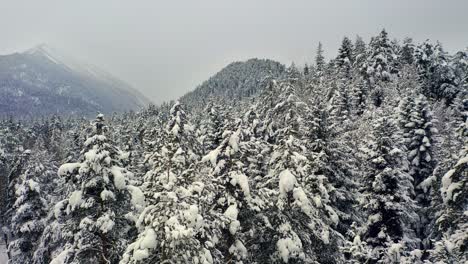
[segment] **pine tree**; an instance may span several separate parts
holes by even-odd
[[[403,45],[401,51],[400,57],[403,64],[413,64],[414,60],[415,45],[413,44],[413,40],[410,38],[405,38],[403,41]]]
[[[402,129],[404,141],[408,152],[407,156],[409,163],[410,174],[413,178],[413,183],[415,191],[415,199],[421,208],[420,216],[421,220],[417,232],[421,239],[427,237],[430,230],[427,229],[430,218],[427,211],[431,205],[431,199],[430,194],[433,178],[431,177],[435,166],[435,162],[432,151],[433,139],[433,135],[436,131],[433,127],[432,120],[432,116],[425,97],[421,95],[415,99],[410,95],[402,102],[401,111],[400,125]],[[427,248],[428,241],[424,241],[423,247]]]
[[[242,141],[242,129],[239,123],[237,129],[227,130],[223,133],[223,140],[219,146],[202,159],[203,162],[211,162],[212,168],[211,172],[206,184],[208,189],[212,191],[211,197],[203,202],[213,204],[212,209],[207,212],[214,219],[212,228],[221,229],[216,232],[222,236],[217,239],[217,248],[224,257],[223,263],[250,263],[253,259],[251,253],[248,249],[252,249],[253,243],[255,246],[255,241],[251,242],[255,224],[254,220],[259,210],[258,202],[252,198],[250,185],[250,181],[247,175],[246,164],[242,160],[245,152],[246,143]]]
[[[66,225],[70,234],[65,237],[66,241],[62,252],[56,258],[63,258],[64,263],[116,263],[120,258],[127,243],[127,239],[131,237],[132,225],[131,203],[136,204],[141,203],[141,197],[136,187],[127,185],[128,178],[131,173],[121,167],[120,150],[113,146],[104,134],[106,130],[103,115],[99,114],[93,124],[93,134],[86,140],[79,163],[70,163],[62,165],[59,169],[58,174],[63,177],[68,175],[72,191],[66,200],[58,203],[55,210],[65,212]]]
[[[443,209],[436,222],[437,227],[442,235],[435,244],[434,249],[430,251],[430,260],[436,263],[464,263],[468,261],[466,254],[466,248],[468,241],[468,235],[466,231],[468,228],[468,217],[466,213],[466,207],[468,196],[467,188],[468,170],[468,137],[465,137],[464,147],[461,152],[461,157],[453,167],[453,168],[446,172],[442,178],[440,191],[443,199]],[[462,133],[468,131],[468,118],[464,125],[465,127]]]
[[[334,229],[340,233],[346,240],[350,234],[349,231],[353,222],[362,222],[361,217],[357,209],[358,205],[358,184],[357,179],[359,178],[358,167],[359,162],[353,154],[351,150],[350,139],[348,133],[342,133],[336,132],[339,130],[332,122],[325,104],[318,99],[310,104],[311,111],[308,123],[310,128],[307,145],[311,162],[311,169],[314,175],[326,179],[330,186],[326,187],[330,190],[328,194],[330,207],[332,206],[340,220]]]
[[[310,69],[307,63],[304,65],[303,74],[305,77],[308,77],[310,73]]]
[[[217,103],[210,102],[205,110],[208,114],[202,125],[202,136],[200,140],[203,145],[204,153],[207,153],[214,149],[221,143],[222,139],[222,134],[225,128],[227,120],[227,116]]]
[[[359,72],[362,70],[363,66],[366,61],[367,57],[367,49],[366,44],[362,38],[358,35],[357,34],[356,39],[354,44],[353,57],[355,58],[353,68]]]
[[[445,99],[449,104],[454,99],[461,90],[456,84],[456,77],[452,67],[450,66],[448,54],[443,49],[440,43],[434,45],[426,41],[422,44],[418,46],[415,52],[415,57],[419,72],[421,82],[423,85],[423,92],[427,97],[434,98],[438,100]]]
[[[335,91],[330,103],[331,113],[331,119],[335,126],[340,126],[344,131],[347,125],[350,121],[352,110],[352,101],[351,94],[348,90],[348,80],[343,79],[337,82],[338,87]]]
[[[266,222],[264,231],[259,240],[265,242],[260,244],[258,259],[262,260],[270,258],[273,263],[305,262],[316,261],[325,262],[342,258],[340,254],[333,250],[337,242],[336,232],[331,228],[338,223],[339,219],[334,209],[328,205],[329,199],[327,179],[322,175],[314,175],[311,170],[311,165],[304,141],[307,134],[307,127],[305,123],[305,116],[308,111],[306,104],[300,101],[295,94],[294,89],[287,81],[274,88],[281,91],[274,107],[268,112],[266,117],[277,132],[274,138],[275,145],[269,164],[269,172],[258,186],[258,190],[262,190],[268,206]],[[326,247],[328,251],[323,251]]]
[[[120,263],[142,263],[142,261],[148,261],[156,263],[183,263],[187,262],[202,263],[212,263],[211,253],[201,239],[203,235],[203,219],[198,203],[203,187],[203,183],[194,179],[194,164],[198,157],[199,149],[196,145],[196,140],[192,134],[191,127],[181,106],[177,101],[170,110],[170,119],[166,126],[166,135],[165,144],[153,154],[153,169],[146,174],[144,188],[145,195],[148,199],[148,205],[140,215],[138,223],[140,232],[136,241],[129,245]]]
[[[326,63],[325,60],[323,53],[324,53],[323,49],[322,44],[323,43],[319,42],[316,53],[315,61],[317,76],[318,78],[322,77],[325,70]]]
[[[354,50],[353,45],[351,41],[348,37],[344,37],[342,41],[342,43],[338,51],[338,55],[336,59],[335,58],[336,63],[335,64],[338,69],[337,70],[340,77],[346,79],[351,79],[352,73],[352,67],[354,63],[355,58],[354,57]]]
[[[26,168],[27,163],[30,156],[31,152],[30,150],[26,150],[21,153],[19,153],[15,156],[13,162],[12,160],[11,168],[8,172],[7,180],[6,207],[4,210],[3,219],[3,228],[4,233],[8,236],[11,232],[11,222],[14,212],[14,206],[17,200],[16,191],[19,187],[22,181],[21,176],[24,172]]]
[[[395,58],[395,54],[393,50],[390,42],[388,38],[388,33],[384,30],[382,30],[379,35],[373,38],[372,39],[369,45],[370,54],[367,61],[364,65],[365,69],[365,74],[371,81],[371,83],[376,83],[380,81],[388,81],[391,79],[391,75],[396,71],[391,66]]]
[[[405,171],[405,161],[404,154],[395,137],[396,125],[386,114],[375,121],[373,129],[369,155],[369,170],[364,180],[363,193],[363,206],[368,216],[367,221],[361,231],[359,236],[355,238],[353,245],[354,249],[353,254],[354,261],[370,263],[406,263],[409,252],[418,247],[418,241],[411,231],[411,227],[417,217],[415,212],[416,206],[411,198],[412,192],[411,177]]]
[[[25,171],[20,177],[20,182],[16,188],[16,198],[13,207],[13,212],[11,222],[11,233],[13,238],[10,242],[8,250],[13,253],[9,263],[32,263],[33,254],[37,247],[37,243],[44,228],[44,219],[47,213],[47,202],[43,197],[43,190],[41,189],[40,178],[43,174],[47,173],[46,169],[41,163],[36,160],[36,162],[30,162],[26,167]]]

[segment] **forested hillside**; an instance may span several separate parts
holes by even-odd
[[[325,61],[322,44],[318,47],[315,61],[304,67],[286,67],[268,60],[254,60],[232,64],[177,102],[148,107],[140,112],[97,116],[93,121],[55,116],[26,122],[10,118],[0,121],[0,174],[2,223],[11,263],[118,263],[122,264],[165,263],[467,263],[468,227],[468,50],[448,54],[439,43],[392,40],[384,30],[367,42],[358,36],[354,41],[344,38],[335,58]]]

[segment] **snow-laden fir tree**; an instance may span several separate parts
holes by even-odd
[[[137,188],[126,184],[131,173],[121,167],[121,151],[112,144],[105,135],[106,128],[103,115],[99,113],[92,125],[93,133],[86,141],[80,159],[78,163],[66,163],[59,168],[58,175],[62,177],[68,176],[72,191],[68,197],[55,206],[56,214],[61,214],[65,221],[67,233],[63,234],[64,245],[61,251],[52,262],[57,263],[117,263],[120,259],[127,244],[132,235],[134,217],[132,213],[132,206],[141,206],[143,198],[141,191]]]
[[[413,44],[413,40],[410,38],[406,38],[403,40],[403,44],[401,48],[400,55],[402,63],[403,64],[413,64],[414,60],[415,45]]]
[[[319,100],[315,100],[310,102],[310,117],[308,117],[308,141],[306,146],[308,150],[311,163],[311,168],[314,175],[320,175],[328,180],[333,187],[330,193],[330,202],[333,206],[340,219],[336,229],[339,232],[344,236],[348,236],[348,232],[350,227],[353,222],[360,222],[359,217],[356,209],[358,197],[357,191],[358,187],[358,176],[357,169],[359,162],[352,153],[351,139],[347,133],[338,133],[340,124],[333,124],[325,104]]]
[[[419,72],[419,76],[423,87],[423,93],[428,97],[439,100],[444,99],[451,102],[460,91],[462,91],[461,87],[457,87],[456,82],[456,77],[452,67],[451,67],[448,54],[443,49],[440,43],[434,45],[426,41],[417,47],[415,51],[415,58]]]
[[[465,137],[464,147],[460,154],[460,158],[453,167],[445,173],[441,180],[441,186],[440,190],[443,200],[443,209],[436,222],[436,227],[441,233],[441,237],[435,243],[434,247],[430,252],[430,260],[434,263],[466,263],[468,259],[466,252],[468,243],[468,217],[466,209],[468,202],[468,187],[467,183],[468,179],[468,137]],[[468,118],[464,125],[466,130],[468,130]]]
[[[393,72],[397,69],[392,69],[392,64],[396,56],[393,50],[390,42],[388,38],[388,33],[383,29],[378,36],[373,37],[369,45],[369,56],[365,64],[363,65],[365,69],[365,75],[370,79],[372,84],[382,81],[389,81]]]
[[[12,210],[13,212],[11,220],[11,233],[12,239],[9,244],[9,251],[12,255],[9,263],[14,264],[32,263],[32,258],[37,246],[39,238],[43,231],[45,222],[44,222],[47,212],[47,201],[43,198],[45,194],[41,188],[42,184],[40,184],[41,178],[47,174],[47,170],[37,158],[27,164],[24,172],[20,177],[20,182],[16,187],[15,195],[16,197]]]
[[[326,176],[313,174],[305,143],[307,133],[306,116],[309,110],[306,104],[298,99],[291,84],[286,81],[279,84],[274,84],[274,88],[280,91],[279,96],[275,100],[276,104],[269,111],[266,116],[268,125],[277,131],[274,135],[275,145],[269,163],[269,172],[258,185],[258,189],[264,195],[268,207],[265,218],[266,224],[260,240],[267,242],[261,244],[257,256],[258,262],[283,263],[308,263],[319,262],[340,261],[341,257],[336,247],[337,235],[332,227],[337,225],[339,220],[334,209],[328,205],[329,200],[329,188]]]
[[[153,169],[146,174],[143,187],[148,204],[141,214],[138,221],[139,234],[136,240],[128,246],[120,263],[213,263],[213,259],[209,250],[213,245],[202,243],[204,223],[198,201],[204,187],[203,183],[194,179],[194,165],[198,159],[199,148],[193,134],[193,128],[187,121],[182,105],[176,102],[170,110],[170,118],[166,126],[166,136],[163,146],[155,151],[152,157]]]
[[[9,235],[11,235],[11,223],[14,212],[14,207],[17,198],[16,191],[19,187],[22,181],[21,175],[23,174],[26,168],[31,152],[29,148],[21,153],[18,152],[14,157],[6,178],[7,179],[6,186],[6,198],[5,202],[6,206],[3,209],[3,231],[7,240]]]
[[[335,60],[335,65],[337,68],[338,75],[342,78],[349,79],[351,79],[353,66],[354,62],[354,56],[353,45],[351,41],[348,37],[344,37],[342,41],[342,43],[338,51],[338,54],[336,59]]]
[[[323,47],[321,42],[319,42],[316,52],[315,61],[316,79],[318,79],[320,83],[320,81],[323,76],[325,72],[326,63],[325,60]]]
[[[208,113],[206,119],[202,121],[201,131],[202,135],[200,140],[203,145],[203,149],[204,153],[207,153],[214,149],[221,143],[222,139],[222,134],[226,127],[227,117],[222,108],[216,103],[210,102],[204,111]]]
[[[433,191],[432,187],[435,179],[431,177],[435,166],[435,162],[432,151],[434,142],[433,135],[436,130],[433,126],[432,119],[432,114],[429,108],[426,98],[422,95],[414,99],[414,94],[409,94],[402,102],[400,106],[400,119],[399,121],[407,151],[407,157],[409,164],[409,172],[413,179],[413,183],[415,194],[415,199],[420,207],[420,222],[417,228],[417,234],[421,239],[426,238],[431,231],[428,224],[431,220],[427,210],[431,208],[431,197],[434,197],[429,194]],[[423,248],[427,248],[429,241],[423,240]]]
[[[373,125],[372,138],[369,148],[369,168],[365,176],[362,189],[363,195],[362,205],[367,214],[367,220],[349,248],[352,263],[409,263],[418,258],[418,252],[410,253],[419,246],[417,238],[411,228],[417,219],[416,205],[412,199],[412,192],[411,177],[406,171],[407,164],[402,147],[395,136],[397,131],[396,125],[390,115],[386,114],[376,120]]]
[[[210,209],[207,213],[214,219],[212,228],[221,229],[217,233],[222,237],[216,238],[216,246],[223,256],[222,263],[251,263],[254,258],[251,251],[247,251],[257,242],[252,238],[255,221],[255,217],[260,210],[261,202],[257,199],[252,198],[249,178],[246,174],[247,160],[243,160],[247,145],[242,139],[243,135],[242,129],[240,123],[236,126],[232,126],[234,129],[224,131],[222,143],[202,159],[203,162],[210,162],[212,167],[209,178],[207,180],[207,189],[211,191],[211,197],[206,202],[208,202]]]
[[[354,43],[354,47],[353,54],[354,60],[353,67],[356,72],[359,73],[363,70],[363,66],[367,59],[367,48],[366,44],[362,38],[361,36],[357,35]]]
[[[348,124],[351,122],[352,104],[351,92],[348,90],[348,86],[349,82],[347,79],[343,78],[337,82],[338,87],[335,91],[330,103],[330,116],[335,126],[340,127],[342,131],[346,130]]]

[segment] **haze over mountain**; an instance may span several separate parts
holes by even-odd
[[[61,53],[45,44],[41,44],[24,52],[0,56],[0,112],[3,116],[10,115],[24,117],[56,114],[63,115],[93,115],[97,112],[107,113],[137,110],[149,103],[148,99],[139,92],[126,83],[97,67],[78,62],[70,57]]]

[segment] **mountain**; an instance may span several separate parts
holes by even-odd
[[[46,45],[42,44],[24,52],[0,56],[0,113],[4,116],[8,115],[21,117],[49,115],[53,114],[66,115],[94,115],[98,112],[108,113],[132,110],[137,110],[151,102],[129,85],[96,67],[80,63]]]
[[[255,58],[242,62],[234,62],[228,65],[220,71],[197,87],[196,89],[183,96],[180,100],[189,107],[197,105],[204,105],[207,98],[240,99],[256,95],[264,85],[261,85],[268,79],[273,78],[277,78],[285,73],[285,66],[278,62],[267,59],[260,59]]]

